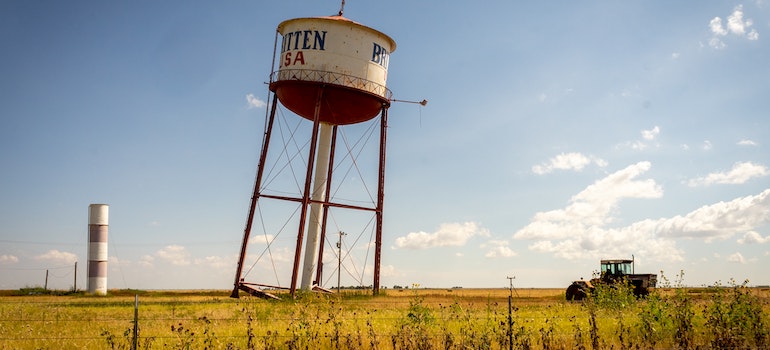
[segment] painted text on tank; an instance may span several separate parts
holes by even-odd
[[[325,50],[326,31],[310,30],[301,30],[288,33],[283,36],[281,53],[291,50]]]
[[[371,61],[387,69],[388,65],[389,57],[388,50],[376,43],[373,43],[373,48]]]

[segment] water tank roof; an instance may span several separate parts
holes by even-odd
[[[317,20],[325,20],[337,22],[344,22],[364,28],[376,34],[384,37],[388,40],[391,45],[391,52],[396,51],[396,43],[392,38],[385,34],[377,30],[352,20],[343,16],[335,15],[331,16],[309,17],[296,18],[285,20],[280,23],[277,27],[277,32],[283,32],[284,27],[288,22],[292,22],[306,20],[312,21]]]

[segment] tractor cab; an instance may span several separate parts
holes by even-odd
[[[625,276],[631,275],[634,273],[633,268],[633,260],[629,259],[615,259],[611,260],[602,260],[600,265],[601,269],[601,279],[605,281],[614,281],[622,278]]]

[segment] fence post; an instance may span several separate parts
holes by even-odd
[[[138,349],[137,348],[138,334],[138,294],[135,294],[134,321],[133,334],[132,341],[132,345],[131,349],[134,350]]]
[[[513,331],[512,304],[513,286],[512,281],[515,277],[508,277],[510,285],[509,289],[508,306],[508,328],[507,333],[509,346],[509,350],[513,350]]]

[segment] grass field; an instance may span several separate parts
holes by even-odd
[[[40,290],[7,291],[0,293],[0,349],[130,349],[133,341],[135,296],[139,296],[137,349],[501,349],[568,349],[731,348],[762,349],[770,347],[770,290],[733,285],[727,287],[709,288],[673,288],[656,290],[647,300],[636,301],[627,291],[615,289],[598,290],[590,300],[583,302],[566,302],[561,289],[515,289],[510,310],[507,289],[420,289],[384,290],[376,297],[365,291],[344,291],[339,295],[314,294],[299,295],[294,299],[282,294],[283,301],[268,301],[244,295],[239,299],[229,299],[230,291],[112,291],[106,296],[93,296],[77,293],[62,295],[37,294]]]

